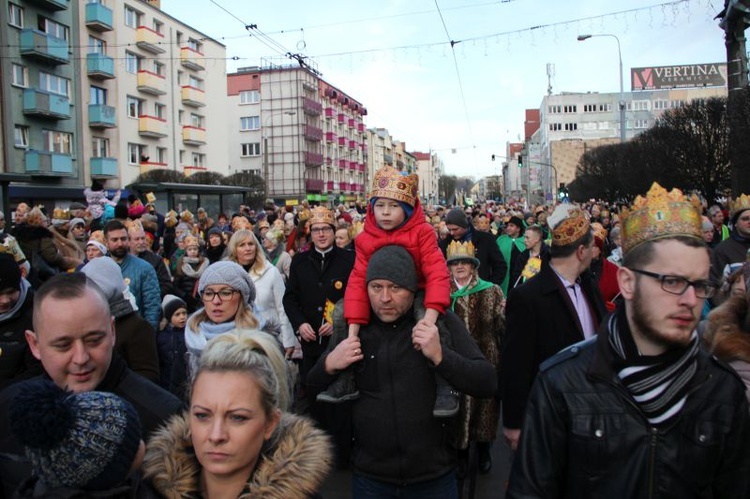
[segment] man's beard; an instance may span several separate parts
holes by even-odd
[[[653,343],[666,348],[666,349],[683,348],[689,344],[692,335],[686,335],[683,342],[677,341],[671,338],[667,337],[652,326],[652,319],[646,310],[645,301],[637,290],[636,291],[632,304],[631,318],[635,329],[644,337]]]
[[[119,259],[123,258],[128,254],[129,250],[127,247],[121,247],[113,250],[109,250],[110,255],[114,257]]]

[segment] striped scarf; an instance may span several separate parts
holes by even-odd
[[[690,381],[697,370],[698,341],[697,332],[693,331],[689,345],[684,348],[671,349],[657,356],[644,356],[639,353],[628,326],[624,311],[611,315],[608,321],[609,343],[617,357],[614,364],[618,376],[643,412],[651,425],[657,427],[665,427],[676,418],[683,407],[686,400]]]

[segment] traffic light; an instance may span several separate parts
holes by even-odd
[[[568,198],[568,191],[564,182],[559,183],[558,194],[558,200],[561,202],[566,201]]]
[[[522,155],[520,154],[518,154],[517,159],[518,166],[519,168],[523,168],[523,162]]]

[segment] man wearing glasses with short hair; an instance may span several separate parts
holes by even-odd
[[[743,195],[730,202],[730,217],[732,229],[728,238],[719,243],[713,250],[711,257],[711,279],[718,285],[745,261],[747,253],[750,248],[750,196]]]

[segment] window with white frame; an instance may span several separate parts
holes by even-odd
[[[166,105],[156,102],[158,103],[154,103],[154,112],[155,117],[162,119],[166,119]]]
[[[153,61],[153,72],[158,75],[161,76],[165,76],[166,72],[165,68],[165,64],[161,63],[157,61]]]
[[[72,155],[73,133],[62,132],[54,130],[45,130],[43,132],[44,150],[55,153]]]
[[[88,42],[88,54],[106,54],[106,42],[99,38],[89,35]]]
[[[261,152],[260,149],[260,143],[241,143],[241,156],[244,157],[259,156]]]
[[[131,73],[136,74],[140,68],[140,57],[133,53],[126,51],[125,54],[125,65],[126,71]]]
[[[24,66],[18,64],[12,63],[12,85],[22,87],[28,87],[28,69]]]
[[[143,114],[143,101],[135,97],[127,96],[126,100],[127,116],[133,118],[137,118]]]
[[[8,23],[13,26],[19,28],[24,28],[24,9],[20,6],[16,4],[9,2],[8,5]]]
[[[649,127],[649,124],[647,119],[636,119],[634,122],[634,128],[637,129],[644,129]]]
[[[192,153],[192,166],[203,167],[205,166],[205,154],[197,153]]]
[[[250,116],[248,117],[241,117],[241,124],[240,131],[259,130],[260,128],[260,116]]]
[[[194,127],[202,128],[203,126],[204,120],[203,116],[193,113],[191,113],[190,118],[190,125]]]
[[[125,18],[125,25],[132,28],[138,28],[141,23],[141,18],[142,14],[131,7],[126,5],[124,8]]]
[[[15,147],[22,148],[28,148],[29,142],[29,127],[22,125],[15,125],[14,130],[14,143]]]
[[[109,139],[102,137],[92,137],[92,157],[98,158],[102,158],[109,157]]]
[[[563,106],[563,112],[566,113],[576,113],[577,111],[577,106],[575,105],[567,105]]]
[[[39,76],[39,85],[40,89],[54,94],[65,96],[69,96],[70,81],[66,78],[56,75],[40,71]]]
[[[578,124],[576,123],[565,123],[564,126],[564,130],[567,131],[574,131],[578,129]]]
[[[64,40],[68,40],[68,27],[43,16],[38,16],[38,29],[42,31],[52,37]]]
[[[201,89],[203,89],[203,84],[204,86],[203,80],[192,75],[189,75],[188,81],[188,85],[194,88]]]
[[[89,103],[97,105],[107,105],[107,90],[108,89],[91,85],[90,88],[90,92]]]
[[[168,149],[163,147],[157,147],[157,160],[159,163],[166,164],[167,162]]]
[[[247,91],[242,91],[239,93],[240,99],[240,104],[255,104],[260,102],[260,92],[257,90],[249,90]]]
[[[550,123],[549,126],[549,130],[552,131],[559,131],[562,129],[562,125],[559,123]]]
[[[193,50],[197,52],[201,52],[202,47],[202,43],[199,41],[193,38],[189,38],[187,44],[188,47]]]
[[[161,22],[156,19],[153,19],[153,25],[152,30],[160,34],[163,34],[164,30],[164,23]]]
[[[669,101],[665,100],[655,100],[653,104],[654,111],[655,110],[659,110],[668,109],[669,105]]]
[[[137,165],[141,163],[142,158],[147,157],[147,148],[145,145],[133,143],[128,143],[128,163],[133,165]]]

